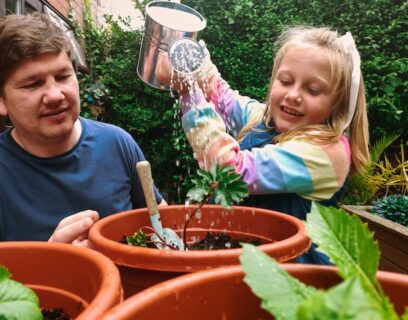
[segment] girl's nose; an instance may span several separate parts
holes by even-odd
[[[293,87],[287,92],[286,97],[290,102],[294,102],[298,104],[302,102],[302,98],[301,95],[300,90],[296,89],[298,88]]]
[[[65,98],[64,94],[63,94],[61,89],[58,85],[54,83],[55,84],[51,84],[47,87],[43,97],[43,102],[48,105],[60,102],[61,101]]]

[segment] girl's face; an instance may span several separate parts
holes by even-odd
[[[276,77],[272,84],[270,95],[270,102],[271,113],[274,120],[277,132],[281,133],[307,125],[322,124],[326,123],[336,100],[336,96],[332,89],[331,80],[331,69],[329,60],[321,51],[309,48],[292,48],[285,54],[277,71]]]

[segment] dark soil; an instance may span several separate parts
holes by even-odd
[[[240,243],[244,242],[245,243],[249,243],[255,245],[260,245],[261,241],[258,239],[254,240],[244,239],[232,239],[228,234],[224,233],[215,233],[209,232],[204,239],[200,241],[188,246],[188,250],[209,250],[230,249],[241,248]]]
[[[44,320],[71,320],[71,317],[70,317],[64,312],[62,308],[57,308],[53,309],[42,309],[42,313],[43,317]]]
[[[216,233],[208,232],[205,238],[188,246],[188,250],[211,250],[230,249],[241,248],[240,243],[249,243],[255,245],[260,245],[261,241],[258,239],[232,239],[228,234],[224,233]],[[152,243],[147,242],[147,248],[152,248],[156,249],[157,247]],[[119,242],[124,244],[128,244],[126,240],[126,236],[123,236]]]

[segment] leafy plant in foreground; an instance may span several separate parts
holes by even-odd
[[[308,235],[321,252],[325,253],[337,266],[343,281],[337,285],[325,291],[304,284],[290,275],[272,258],[249,244],[243,244],[243,253],[240,258],[243,269],[246,275],[245,280],[255,294],[262,299],[262,307],[275,316],[277,320],[308,319],[384,319],[391,320],[399,318],[389,300],[385,295],[376,277],[380,254],[378,244],[373,239],[373,235],[357,216],[348,214],[344,211],[333,208],[328,208],[314,203],[311,212],[307,217],[306,228]],[[401,319],[408,320],[408,308]]]
[[[32,320],[43,319],[43,317],[39,305],[39,300],[36,294],[29,288],[14,280],[10,279],[10,274],[6,268],[0,265],[0,320],[10,319],[21,320],[29,319]]]

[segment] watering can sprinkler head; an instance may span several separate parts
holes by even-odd
[[[168,49],[168,58],[172,67],[179,75],[184,76],[194,76],[198,73],[202,66],[204,61],[205,55],[205,51],[203,47],[200,43],[195,40],[186,37],[182,37],[171,42]]]

